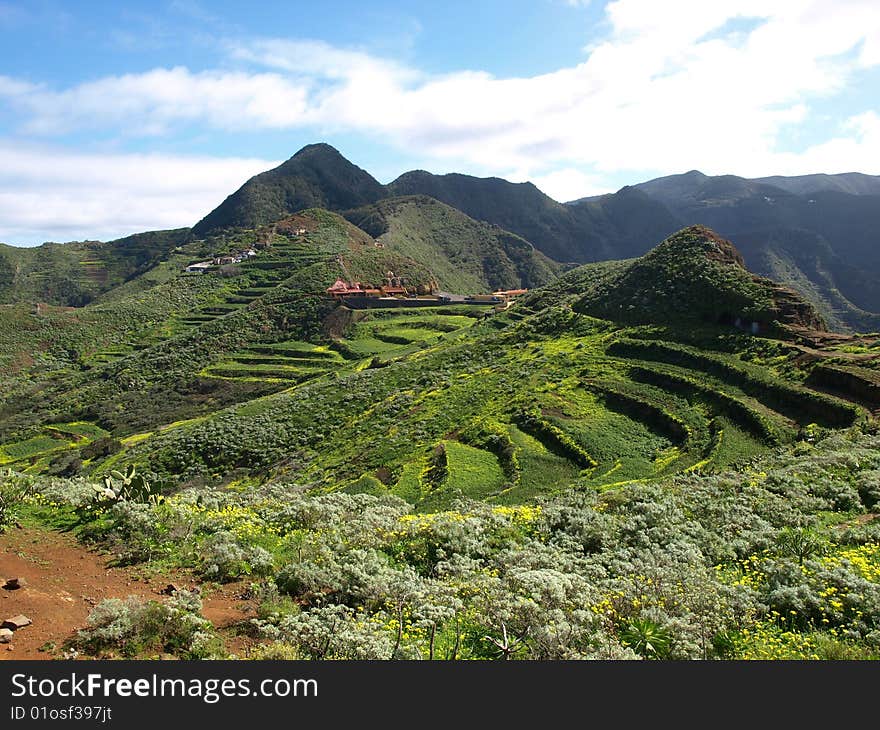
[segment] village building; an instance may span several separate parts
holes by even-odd
[[[345,296],[358,295],[363,296],[366,292],[361,286],[360,282],[348,282],[338,278],[326,291],[328,294],[337,299]]]

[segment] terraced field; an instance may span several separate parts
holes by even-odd
[[[468,307],[450,307],[427,312],[423,309],[409,310],[402,308],[368,310],[357,314],[360,318],[347,336],[338,340],[334,347],[348,359],[353,359],[374,357],[383,362],[450,340],[463,333],[474,324],[480,313]]]
[[[57,395],[58,413],[76,412],[69,403],[90,399],[105,382],[119,384],[87,416],[120,440],[121,450],[83,463],[97,474],[131,463],[181,483],[255,483],[277,479],[306,484],[317,490],[397,494],[423,510],[441,509],[460,498],[515,505],[568,489],[603,490],[683,472],[719,470],[824,430],[862,424],[878,402],[875,352],[850,353],[801,345],[791,339],[757,337],[709,322],[641,324],[589,314],[630,263],[582,267],[498,313],[469,306],[348,310],[327,299],[323,290],[343,268],[360,270],[363,279],[392,265],[367,239],[352,239],[345,223],[330,219],[303,234],[273,236],[271,246],[227,276],[221,270],[183,282],[204,291],[184,301],[198,304],[92,352],[80,391]],[[65,453],[82,449],[73,439],[26,427],[6,444],[5,460],[29,458],[38,470]],[[724,269],[718,284],[741,292],[760,285],[734,263],[707,261]],[[668,255],[645,258],[639,279],[662,281]],[[148,401],[149,418],[138,417]]]
[[[335,371],[345,365],[343,358],[336,352],[326,347],[298,341],[286,341],[272,344],[255,345],[231,355],[226,359],[205,369],[202,374],[206,376],[223,378],[299,382],[324,374]]]
[[[109,435],[104,429],[87,422],[50,424],[39,429],[39,433],[21,441],[7,443],[0,447],[0,466],[26,472],[41,473],[55,456],[73,449],[80,449],[94,441]]]
[[[429,314],[419,311],[394,308],[371,310],[357,313],[358,321],[346,338],[339,338],[322,345],[299,341],[285,341],[252,345],[204,369],[201,374],[208,377],[257,381],[298,383],[331,373],[351,372],[408,355],[461,333],[473,324],[475,319],[464,314]]]

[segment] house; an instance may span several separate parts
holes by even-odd
[[[384,296],[405,296],[409,293],[404,287],[398,286],[383,286],[381,289]]]
[[[341,279],[337,279],[334,284],[327,288],[326,293],[335,298],[340,298],[344,296],[355,295],[364,295],[365,291],[361,286],[360,282],[347,282]]]
[[[188,265],[185,270],[186,273],[194,273],[199,274],[207,272],[211,267],[212,263],[208,261],[200,262]]]
[[[481,303],[497,303],[503,301],[502,297],[495,294],[477,294],[465,296],[464,301],[474,303],[474,302]]]

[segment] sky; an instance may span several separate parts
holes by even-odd
[[[109,3],[104,0],[0,0],[0,241],[15,245],[86,239],[108,240],[135,232],[193,225],[252,175],[277,165],[308,143],[327,142],[385,184],[410,169],[502,177],[515,182],[531,181],[559,202],[617,190],[625,185],[690,170],[750,177],[857,171],[880,175],[880,7],[877,0],[567,0],[323,1],[143,0]]]

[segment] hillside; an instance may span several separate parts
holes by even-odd
[[[414,171],[402,175],[387,186],[394,195],[428,195],[460,210],[475,219],[495,224],[528,240],[549,257],[559,262],[582,262],[624,257],[644,253],[644,241],[662,238],[677,228],[676,221],[664,207],[631,188],[625,188],[618,193],[601,197],[579,206],[565,206],[553,200],[530,183],[513,184],[498,178],[478,178],[461,174],[433,175],[424,171]]]
[[[749,180],[733,176],[709,177],[697,171],[666,177],[626,187],[611,195],[595,196],[561,206],[529,184],[515,185],[496,178],[482,179],[456,174],[439,176],[419,171],[405,174],[389,185],[391,192],[427,194],[460,209],[477,219],[488,221],[521,235],[554,260],[580,262],[622,259],[645,254],[649,244],[688,224],[704,224],[736,243],[749,267],[757,273],[771,277],[809,298],[832,328],[871,331],[880,328],[880,261],[871,242],[880,222],[880,201],[876,199],[877,177],[854,174]]]
[[[652,243],[687,225],[704,224],[736,243],[750,269],[798,291],[815,305],[832,329],[867,331],[880,329],[880,259],[872,242],[880,220],[877,177],[854,173],[747,179],[730,175],[711,177],[694,170],[622,188],[619,192],[559,204],[530,183],[514,184],[499,178],[479,178],[458,174],[437,175],[421,170],[406,172],[385,187],[326,145],[309,145],[280,167],[254,177],[193,229],[200,236],[228,228],[265,224],[310,205],[340,211],[363,207],[388,198],[418,195],[434,198],[478,221],[495,225],[526,240],[552,260],[566,264],[630,258],[644,254]],[[460,283],[476,284],[472,271]]]
[[[880,259],[873,243],[880,223],[880,198],[871,193],[870,177],[816,176],[783,179],[784,188],[807,191],[814,185],[820,188],[811,192],[791,192],[763,181],[729,176],[710,177],[696,171],[642,183],[637,187],[668,207],[679,220],[707,226],[736,242],[750,268],[799,290],[813,301],[833,328],[852,328],[863,331],[876,330],[880,325],[880,286],[877,274],[880,269]],[[858,189],[859,193],[840,192],[843,189]]]
[[[320,339],[332,306],[323,290],[344,273],[338,261],[343,260],[351,274],[367,281],[380,279],[390,268],[416,285],[432,283],[434,275],[423,266],[402,255],[375,246],[372,238],[335,214],[314,208],[270,227],[241,232],[230,239],[190,242],[143,276],[149,282],[132,281],[131,286],[81,309],[23,306],[4,307],[0,315],[0,356],[7,372],[0,400],[0,434],[16,434],[24,441],[42,433],[36,424],[86,421],[116,437],[207,413],[230,403],[247,400],[325,372],[320,360],[309,359],[312,345],[302,344],[307,352],[262,353],[263,343]],[[238,250],[255,244],[263,246],[259,254],[238,264],[218,267],[207,274],[187,275],[183,267],[208,255]],[[49,439],[48,449],[54,459],[59,444]]]
[[[315,210],[270,227],[239,234],[238,243],[269,241],[261,254],[229,271],[197,276],[179,275],[130,296],[92,305],[76,312],[8,312],[4,351],[14,373],[0,410],[6,462],[35,472],[73,468],[100,473],[112,464],[136,463],[180,484],[293,479],[331,490],[390,491],[426,509],[446,504],[457,492],[510,504],[573,483],[596,486],[627,479],[652,478],[701,465],[722,466],[792,439],[811,423],[834,427],[859,421],[863,412],[848,402],[803,386],[817,362],[836,363],[836,353],[805,355],[796,341],[821,325],[813,309],[794,294],[743,269],[741,257],[730,244],[704,228],[684,229],[638,260],[584,266],[533,292],[502,314],[478,306],[350,311],[325,297],[322,290],[340,274],[340,255],[352,275],[366,279],[391,267],[416,282],[428,282],[435,274],[391,247],[377,248],[369,235],[333,213]],[[871,408],[869,355],[854,376],[809,381]],[[77,457],[84,445],[66,441],[72,423],[89,433],[124,439],[110,460]],[[443,205],[401,198],[400,220],[429,211],[454,215]],[[464,476],[469,468],[495,475],[484,484]]]
[[[748,272],[732,244],[702,226],[678,231],[638,259],[582,265],[519,298],[505,312],[478,305],[351,310],[325,297],[323,289],[345,268],[363,280],[392,267],[415,282],[428,282],[433,272],[334,213],[314,208],[269,225],[187,244],[145,275],[153,279],[79,309],[0,307],[0,349],[6,386],[0,404],[0,496],[17,495],[0,517],[25,526],[3,540],[31,585],[22,590],[34,610],[57,612],[58,622],[21,646],[56,656],[73,647],[84,656],[327,659],[653,658],[657,659],[875,658],[880,613],[876,414],[880,409],[880,349],[876,338],[846,338],[818,330],[814,310],[796,295]],[[79,563],[113,601],[98,604],[81,632],[68,633],[87,608],[53,604],[46,596],[81,590],[70,572],[28,566],[16,546],[26,537]],[[390,230],[426,214],[462,216],[437,202],[403,198],[381,207]],[[198,275],[182,273],[184,265],[220,246],[258,246],[257,256]],[[59,528],[112,555],[119,569],[100,571],[92,554],[48,532]],[[154,585],[177,584],[170,597],[128,586],[131,566],[142,566]]]
[[[389,194],[397,196],[426,195],[458,209],[474,219],[497,225],[526,239],[548,256],[558,261],[580,260],[575,253],[576,224],[561,205],[529,183],[514,184],[499,178],[480,178],[459,174],[436,175],[420,170],[405,173],[388,185]]]
[[[617,272],[590,289],[574,306],[576,310],[604,318],[641,323],[673,321],[731,325],[756,333],[779,333],[779,325],[788,325],[813,330],[824,330],[825,326],[816,310],[794,292],[748,272],[742,257],[732,244],[703,226],[692,226],[674,234],[644,256],[620,268]]]
[[[147,271],[189,237],[190,229],[182,229],[143,233],[108,242],[88,241],[62,244],[49,242],[34,248],[13,247],[0,244],[0,304],[45,302],[52,305],[82,306],[102,294]]]
[[[833,191],[856,195],[880,195],[880,176],[868,175],[853,172],[837,174],[818,174],[795,176],[772,176],[754,179],[758,182],[765,183],[796,194],[808,194],[827,191]]]
[[[375,237],[388,249],[399,252],[424,264],[435,274],[442,289],[453,292],[472,293],[502,289],[533,288],[549,282],[559,273],[560,266],[539,252],[527,241],[498,227],[473,220],[459,210],[426,196],[409,196],[384,200],[372,205],[345,212],[346,218]]]
[[[254,176],[193,227],[193,235],[200,237],[224,228],[251,228],[270,223],[303,209],[317,207],[338,211],[373,202],[386,196],[385,188],[366,172],[348,161],[333,147],[324,143],[305,146],[279,167]]]

